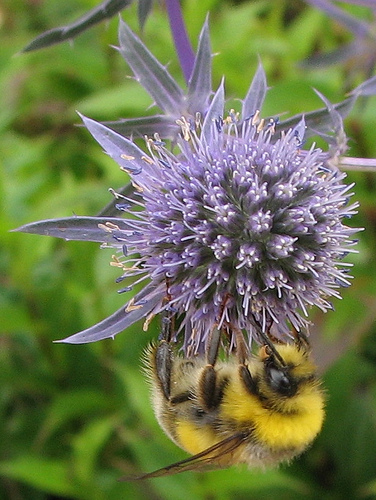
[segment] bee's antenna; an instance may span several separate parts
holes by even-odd
[[[259,334],[263,341],[267,346],[270,350],[273,356],[277,359],[281,366],[281,367],[285,367],[286,363],[275,347],[275,346],[268,336],[268,335],[263,332],[259,332]]]
[[[275,347],[275,346],[270,338],[270,325],[268,325],[267,332],[264,332],[262,328],[261,328],[259,324],[253,316],[255,325],[257,325],[258,335],[266,345],[267,345],[271,352],[273,356],[277,359],[281,366],[285,368],[286,364],[284,360]]]
[[[295,344],[299,347],[305,346],[303,347],[308,348],[310,347],[310,344],[307,335],[293,327],[292,330],[292,336],[293,334]]]

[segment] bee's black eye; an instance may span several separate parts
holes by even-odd
[[[297,387],[296,383],[283,371],[274,367],[270,367],[268,371],[268,375],[270,387],[276,392],[281,395],[291,397],[296,393]]]

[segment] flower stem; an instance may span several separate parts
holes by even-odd
[[[183,18],[179,0],[166,0],[166,4],[169,21],[176,49],[182,70],[186,82],[188,83],[193,69],[195,56],[190,42],[187,33]]]
[[[345,170],[363,172],[376,172],[376,159],[360,158],[344,157],[340,159],[339,166],[341,170]]]

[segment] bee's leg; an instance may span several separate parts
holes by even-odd
[[[174,314],[170,311],[164,311],[162,318],[162,329],[158,345],[155,352],[155,363],[156,373],[163,393],[166,400],[170,400],[171,392],[171,376],[173,360],[173,352],[170,344],[174,331]]]
[[[241,330],[237,328],[232,328],[232,333],[235,338],[236,352],[239,362],[239,364],[245,364],[246,361],[249,357],[250,353],[249,348],[246,342],[243,334]]]
[[[218,356],[218,354],[221,338],[221,333],[219,329],[215,327],[210,333],[209,338],[207,341],[206,356],[206,360],[208,365],[214,367],[215,364]]]
[[[198,387],[198,399],[203,410],[205,411],[209,411],[218,406],[221,397],[222,389],[218,386],[216,372],[214,366],[216,362],[218,354],[221,337],[221,333],[218,328],[214,328],[211,332],[208,341],[207,339],[206,359],[207,363],[200,376]]]
[[[238,329],[233,329],[233,333],[235,337],[236,343],[236,351],[239,363],[239,377],[243,382],[247,389],[251,394],[257,394],[258,389],[257,385],[252,376],[248,368],[247,363],[247,359],[249,358],[250,354],[248,346],[245,341],[243,333]]]

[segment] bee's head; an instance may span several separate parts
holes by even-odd
[[[264,383],[269,392],[275,395],[284,398],[290,398],[295,396],[301,385],[315,377],[315,367],[310,360],[306,349],[302,346],[293,344],[289,345],[277,345],[272,349],[266,345],[260,349],[259,357],[263,363],[264,375]]]
[[[283,365],[278,361],[272,353],[264,362],[265,366],[265,373],[267,382],[271,390],[277,394],[288,397],[292,397],[296,393],[297,389],[297,382],[292,376],[290,372],[290,367],[287,365]]]

